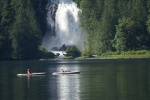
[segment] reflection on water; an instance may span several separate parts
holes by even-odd
[[[78,74],[69,74],[65,75],[58,75],[57,77],[57,81],[56,79],[57,83],[57,89],[58,99],[61,100],[80,100],[79,96],[80,88],[80,75]],[[70,68],[67,66],[64,65],[62,66],[57,67],[58,72],[59,71],[63,68],[65,70],[75,71],[79,71],[79,67],[77,66],[75,66]]]
[[[28,100],[30,100],[30,76],[27,76],[28,88]]]
[[[150,59],[139,60],[135,59],[130,59],[128,60],[103,60],[97,61],[99,60],[81,61],[62,61],[58,62],[50,61],[32,61],[12,62],[8,62],[4,63],[0,62],[0,100],[150,100]],[[26,66],[32,66],[29,68],[36,72],[47,72],[46,76],[17,77],[16,74],[19,73],[25,73],[27,68]],[[53,71],[54,72],[60,71],[62,68],[66,70],[75,71],[80,71],[80,74],[66,75],[52,75]]]
[[[45,75],[32,76],[28,76],[29,75],[25,76],[17,76],[17,82],[15,82],[17,85],[18,83],[18,85],[16,89],[13,90],[17,92],[14,93],[18,93],[17,94],[20,99],[21,100],[25,99],[26,100],[38,100],[41,95],[38,93],[42,93],[43,92],[44,94],[43,89],[41,91],[40,87],[41,89],[41,86],[43,86],[41,82],[43,82],[44,79],[45,81]]]
[[[91,65],[87,65],[86,67],[81,67],[81,71],[82,70],[86,71],[82,77],[84,79],[81,79],[81,93],[80,93],[82,100],[106,100],[150,100],[150,93],[149,95],[150,85],[150,63],[146,61],[136,60],[128,60],[124,62],[120,61],[105,63],[96,64],[92,64],[93,66],[92,68]]]

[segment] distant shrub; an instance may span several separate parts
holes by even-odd
[[[68,53],[65,55],[69,57],[70,56],[74,58],[81,56],[81,52],[74,46],[71,46],[70,48],[69,46],[65,52]]]
[[[84,56],[89,56],[90,53],[89,53],[88,49],[85,49],[84,52],[83,50],[81,55]]]
[[[120,52],[116,51],[118,52],[107,52],[107,55],[120,55]]]
[[[54,58],[55,54],[54,56],[54,53],[48,51],[42,46],[40,46],[39,49],[39,58],[41,59],[45,59]]]
[[[146,54],[150,51],[144,50],[139,50],[135,51],[132,51],[122,52],[122,55],[141,55]]]
[[[145,54],[149,51],[145,50],[139,50],[138,49],[137,54]]]

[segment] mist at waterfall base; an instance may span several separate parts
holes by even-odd
[[[84,50],[85,46],[84,47],[85,37],[86,39],[85,30],[84,32],[80,25],[80,17],[82,12],[78,7],[77,9],[77,4],[75,3],[71,0],[50,0],[48,4],[47,5],[47,11],[48,9],[47,16],[47,32],[43,39],[42,44],[47,50],[50,50],[55,47],[57,48],[61,48],[65,43],[66,46],[75,45],[78,49],[83,50]]]

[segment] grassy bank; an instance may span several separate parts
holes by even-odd
[[[132,58],[150,58],[150,51],[146,50],[138,50],[136,51],[119,52],[109,52],[99,55],[95,56],[97,57],[90,58],[87,56],[82,56],[77,58],[78,60],[83,59],[121,59],[125,58],[123,59]]]
[[[98,58],[104,58],[102,57],[106,58],[104,57],[109,58],[150,58],[150,51],[146,50],[136,50],[138,51],[134,51],[120,52],[108,52],[105,54],[103,54],[97,57]]]

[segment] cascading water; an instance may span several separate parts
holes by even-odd
[[[43,39],[42,43],[44,47],[48,50],[50,50],[55,47],[58,48],[65,44],[66,45],[74,45],[80,49],[83,49],[84,47],[84,36],[82,32],[81,33],[80,23],[80,19],[81,11],[77,6],[72,0],[50,0],[47,6],[48,13],[47,14],[47,19],[48,29],[46,34]]]

